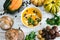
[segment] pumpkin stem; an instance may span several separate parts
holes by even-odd
[[[52,1],[52,5],[53,4],[56,2]]]

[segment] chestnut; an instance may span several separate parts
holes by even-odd
[[[55,33],[56,32],[52,29],[50,29],[49,34],[54,35]]]
[[[48,32],[50,30],[50,26],[47,26],[46,29]]]
[[[56,37],[60,37],[60,33],[58,32],[55,33]]]
[[[55,33],[54,35],[51,35],[51,39],[55,39],[56,37]]]
[[[56,32],[58,32],[58,30],[57,26],[53,26],[52,29]]]

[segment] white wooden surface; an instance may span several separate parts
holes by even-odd
[[[21,13],[24,8],[26,8],[24,5],[23,7],[19,9],[22,10],[18,13],[17,11],[15,14],[11,15],[12,14],[7,14],[7,13],[1,16],[0,14],[0,18],[1,17],[5,15],[10,16],[12,19],[13,17],[14,23],[14,24],[12,28],[14,28],[18,29],[20,27],[23,31],[25,35],[30,33],[32,31],[38,32],[37,31],[42,29],[43,28],[47,26],[46,22],[44,21],[48,18],[54,17],[53,16],[53,15],[49,13],[47,13],[46,10],[45,12],[43,7],[38,7],[40,10],[42,14],[42,18],[41,25],[35,28],[31,28],[33,29],[25,27],[22,23],[21,20]],[[4,33],[5,31],[1,29],[0,30],[0,40],[5,40],[5,36]],[[0,0],[0,13],[3,13],[3,5],[5,1],[6,0]],[[60,38],[56,38],[55,40],[60,40]],[[33,6],[35,6],[31,4],[32,5],[30,5],[27,7]],[[59,29],[60,31],[60,27],[58,27]],[[17,16],[15,19],[16,14]],[[26,1],[26,0],[22,0],[25,1]],[[38,40],[37,38],[36,40]],[[30,0],[27,0],[28,1]]]

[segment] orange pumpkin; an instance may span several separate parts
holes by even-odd
[[[20,8],[22,4],[22,0],[6,0],[4,4],[4,6],[3,6],[5,11],[10,12],[12,13],[16,11]]]

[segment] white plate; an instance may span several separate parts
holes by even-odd
[[[18,29],[20,27],[24,32],[26,36],[26,34],[29,34],[31,31],[34,31],[37,32],[38,30],[41,30],[43,28],[47,26],[46,22],[45,22],[47,18],[50,18],[53,17],[53,15],[49,13],[48,13],[46,11],[45,12],[43,7],[38,7],[41,10],[41,13],[42,13],[42,22],[41,22],[41,25],[37,27],[34,28],[28,28],[24,26],[21,21],[21,11],[19,13],[18,12],[13,15],[10,14],[5,14],[1,16],[0,14],[0,17],[4,16],[5,15],[12,17],[14,21],[14,25],[13,25],[13,28],[15,28]],[[5,35],[4,34],[5,31],[1,29],[0,29],[0,40],[5,40],[5,37],[4,37]],[[5,0],[0,0],[0,13],[3,13],[3,4],[4,4]],[[25,8],[25,6],[24,7],[20,8],[20,10],[23,10]],[[27,7],[34,6],[32,4]],[[57,38],[55,40],[60,40],[60,38]],[[58,27],[60,31],[60,27]],[[18,16],[15,18],[16,15]],[[26,1],[26,0],[23,0]],[[38,39],[35,39],[38,40]],[[28,1],[28,0],[27,0]],[[28,31],[27,30],[28,30]]]

